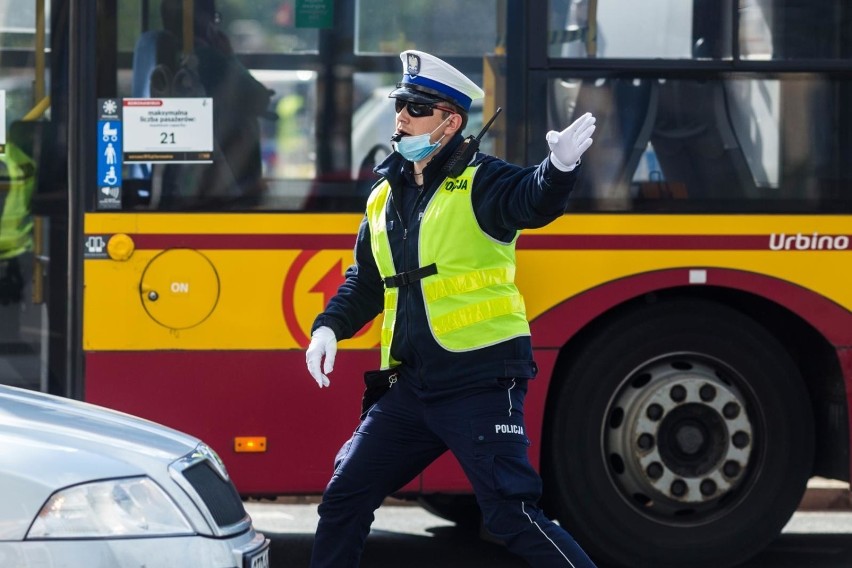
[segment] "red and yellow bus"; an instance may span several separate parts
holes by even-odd
[[[386,97],[400,76],[399,50],[413,47],[438,54],[481,83],[489,97],[471,110],[470,134],[499,106],[505,110],[483,142],[485,150],[515,163],[534,165],[546,155],[545,133],[590,110],[599,126],[566,215],[543,229],[525,232],[518,241],[518,285],[525,298],[539,372],[526,401],[531,456],[545,480],[544,504],[599,562],[622,566],[730,566],[757,552],[781,532],[813,475],[849,481],[852,372],[852,169],[850,37],[842,32],[852,8],[830,1],[547,0],[400,0],[391,11],[379,0],[353,2],[274,0],[29,0],[0,15],[0,85],[5,115],[0,265],[0,382],[67,395],[143,416],[200,436],[219,452],[245,498],[319,494],[330,475],[334,453],[357,425],[363,373],[378,362],[378,322],[341,344],[330,390],[318,390],[304,368],[311,321],[344,279],[375,163],[388,153],[394,114]],[[469,485],[454,459],[446,454],[398,493],[460,523],[476,518]]]

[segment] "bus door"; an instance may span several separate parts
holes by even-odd
[[[61,265],[51,267],[50,255],[51,213],[45,205],[45,193],[40,190],[37,182],[42,158],[42,142],[50,127],[50,103],[48,77],[50,2],[43,0],[30,0],[22,2],[0,2],[0,384],[47,391],[51,380],[49,359],[51,272],[61,277]]]

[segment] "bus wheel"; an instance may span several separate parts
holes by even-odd
[[[581,345],[571,363],[561,371],[555,390],[543,472],[552,510],[594,558],[625,567],[668,567],[721,568],[738,563],[762,549],[777,536],[800,502],[812,469],[814,440],[812,411],[803,381],[791,358],[770,333],[744,314],[712,302],[683,300],[642,306],[597,332]]]

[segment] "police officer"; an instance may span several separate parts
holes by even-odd
[[[458,70],[431,54],[411,50],[401,53],[404,77],[389,97],[394,99],[397,113],[393,152],[375,171],[382,176],[369,197],[355,246],[355,264],[348,269],[344,283],[314,323],[306,356],[308,370],[320,387],[328,387],[339,340],[352,337],[360,328],[384,311],[381,339],[381,367],[395,373],[393,386],[370,408],[350,440],[340,450],[320,507],[311,567],[357,567],[375,510],[386,496],[400,489],[449,448],[471,482],[488,531],[533,566],[588,568],[595,565],[566,531],[546,518],[537,506],[542,482],[528,460],[523,408],[528,381],[536,375],[523,299],[514,284],[516,240],[521,229],[544,226],[563,214],[584,151],[591,145],[595,119],[586,113],[563,131],[547,133],[551,153],[536,167],[522,168],[478,152],[456,178],[446,172],[466,142],[461,135],[473,100],[485,96],[481,89]]]

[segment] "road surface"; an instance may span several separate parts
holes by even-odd
[[[361,568],[479,568],[519,568],[528,566],[499,545],[479,538],[474,534],[456,528],[452,523],[436,517],[417,506],[391,504],[384,504],[377,512],[362,560]],[[779,540],[740,568],[852,568],[852,512],[801,511],[796,513]],[[247,507],[257,529],[272,539],[272,568],[307,568],[317,520],[316,504],[247,503]]]

